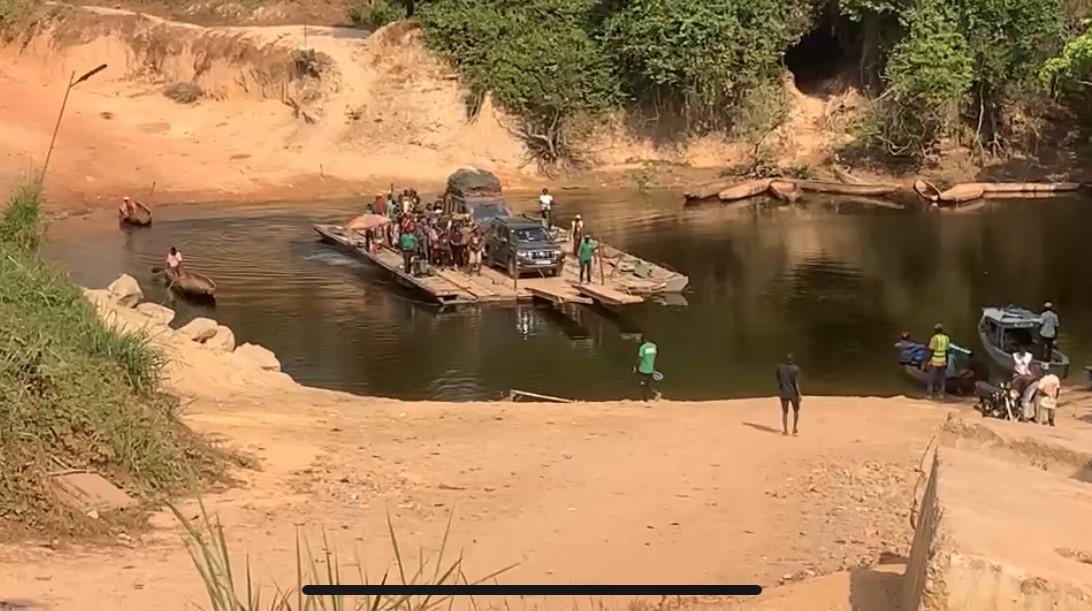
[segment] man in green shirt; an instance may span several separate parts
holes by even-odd
[[[585,283],[585,276],[589,284],[592,279],[592,258],[598,246],[593,240],[591,235],[589,234],[584,236],[578,252],[578,256],[580,267],[580,283]]]
[[[417,248],[417,238],[412,232],[404,231],[401,235],[399,242],[404,261],[404,270],[406,274],[412,274],[412,268],[413,258]]]
[[[655,362],[658,350],[656,344],[646,337],[642,336],[642,343],[639,348],[638,353],[638,360],[635,370],[638,376],[642,392],[642,400],[646,402],[654,398],[659,398],[660,394],[653,387],[655,372]]]

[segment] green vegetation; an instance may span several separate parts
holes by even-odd
[[[47,480],[49,473],[69,469],[91,469],[108,475],[113,481],[141,494],[162,492],[186,481],[201,453],[194,451],[189,435],[170,415],[171,402],[157,391],[164,361],[143,336],[116,332],[104,326],[78,286],[41,259],[38,250],[42,230],[39,219],[40,193],[35,187],[23,187],[10,198],[0,218],[0,521],[77,530],[80,523],[53,502]]]
[[[886,81],[891,95],[878,109],[880,127],[876,133],[888,144],[889,152],[923,158],[931,154],[941,138],[973,125],[975,144],[998,146],[1005,135],[1002,127],[1006,103],[1035,100],[1035,75],[1063,31],[1063,8],[1060,0],[973,0],[957,3],[950,0],[920,0],[900,15],[906,33],[895,45],[887,62]]]
[[[403,19],[408,16],[406,3],[395,0],[363,0],[362,2],[353,6],[349,10],[349,19],[354,24],[375,27],[380,27],[389,23]]]
[[[1055,0],[846,0],[836,4],[808,0],[532,0],[428,0],[415,10],[430,46],[457,66],[471,93],[467,104],[472,113],[487,93],[523,121],[522,135],[539,161],[549,165],[579,157],[579,137],[591,123],[618,109],[673,128],[677,137],[713,132],[759,139],[772,117],[783,117],[783,101],[769,91],[780,87],[785,53],[811,31],[834,31],[846,60],[843,72],[877,98],[874,109],[858,128],[866,146],[886,155],[922,160],[931,156],[945,137],[971,135],[964,142],[1000,146],[1006,137],[1005,114],[1015,105],[1036,106],[1041,98],[1040,73],[1044,61],[1059,49],[1066,24],[1075,21],[1076,4]],[[1079,38],[1067,58],[1079,56]],[[1067,72],[1054,67],[1042,79]]]
[[[33,8],[40,3],[33,0],[0,0],[0,27],[13,24],[17,22],[29,14]]]
[[[355,576],[343,581],[341,572],[342,562],[323,534],[322,556],[316,558],[308,542],[296,535],[296,586],[286,591],[278,588],[266,604],[262,604],[260,583],[255,582],[248,559],[243,575],[239,575],[233,570],[223,527],[218,518],[210,517],[203,503],[199,500],[200,512],[198,521],[188,520],[175,506],[170,508],[186,530],[189,538],[189,550],[195,566],[205,585],[212,611],[415,611],[428,611],[451,606],[451,597],[407,596],[366,596],[354,597],[332,596],[303,596],[302,585],[370,584],[369,578],[358,557],[354,562]],[[388,514],[388,532],[400,583],[415,585],[444,585],[484,583],[511,569],[514,565],[496,571],[481,579],[471,582],[464,573],[462,556],[445,561],[453,514],[449,517],[436,558],[426,558],[422,549],[417,567],[406,566],[393,525]],[[386,572],[379,581],[384,584],[392,582]]]
[[[1050,90],[1058,92],[1071,92],[1092,86],[1092,26],[1088,26],[1085,30],[1069,40],[1058,55],[1049,59],[1043,66],[1039,74],[1040,80],[1043,86]]]

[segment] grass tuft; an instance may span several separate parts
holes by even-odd
[[[296,533],[296,585],[287,591],[277,588],[267,604],[261,604],[260,584],[254,580],[248,557],[243,577],[233,573],[223,527],[218,517],[211,517],[199,498],[199,515],[193,520],[187,519],[175,506],[169,506],[186,531],[191,558],[206,587],[211,611],[432,611],[452,604],[452,597],[410,596],[304,596],[301,588],[306,585],[370,584],[369,578],[357,556],[357,577],[349,582],[343,580],[339,556],[323,533],[322,555],[317,558],[307,540]],[[404,584],[480,584],[494,579],[517,565],[511,565],[472,582],[464,575],[462,554],[453,560],[445,559],[454,514],[450,514],[436,557],[426,558],[422,551],[417,567],[406,567],[393,524],[388,514],[388,530],[399,579]],[[381,577],[380,584],[388,583],[389,571]]]
[[[141,498],[187,484],[198,461],[208,458],[203,450],[195,451],[193,435],[172,418],[170,399],[158,392],[164,363],[145,335],[124,333],[110,329],[103,323],[80,289],[63,273],[41,260],[40,191],[34,187],[24,187],[11,196],[0,217],[0,521],[77,533],[85,525],[70,512],[56,505],[48,483],[51,473],[60,470],[88,470],[97,472]]]

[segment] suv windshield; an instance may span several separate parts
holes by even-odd
[[[521,242],[551,242],[550,237],[542,227],[523,227],[513,229],[513,234],[516,241]]]
[[[510,214],[504,205],[499,203],[490,203],[488,204],[478,204],[473,209],[473,216],[475,221],[480,221],[492,218],[509,216]]]

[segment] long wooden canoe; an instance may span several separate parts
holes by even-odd
[[[119,212],[120,220],[124,223],[136,226],[149,226],[152,222],[152,211],[145,205],[139,201],[131,200],[134,207],[134,212],[130,213]]]
[[[167,279],[169,287],[184,294],[199,297],[213,297],[217,289],[217,285],[212,279],[205,275],[183,269],[181,272],[175,272],[167,269],[165,275]]]
[[[735,201],[750,198],[767,192],[772,181],[769,177],[764,179],[754,179],[736,183],[723,190],[718,193],[718,198],[722,201]]]
[[[833,194],[867,196],[879,196],[891,194],[898,190],[898,186],[891,184],[851,184],[835,182],[804,180],[794,181],[802,190],[821,193]]]

